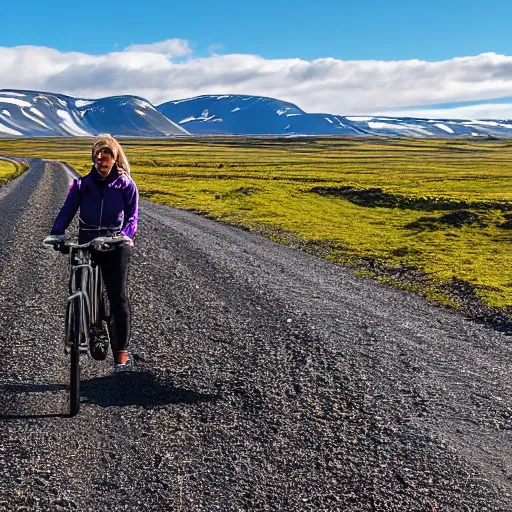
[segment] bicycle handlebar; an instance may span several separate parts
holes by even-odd
[[[98,251],[107,251],[112,250],[117,246],[130,244],[133,241],[127,236],[121,236],[121,235],[110,237],[98,237],[84,244],[78,244],[65,239],[65,235],[48,235],[43,241],[44,245],[53,246],[55,249],[60,250],[66,248],[82,249],[91,248]]]

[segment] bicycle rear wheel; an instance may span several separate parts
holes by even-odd
[[[80,336],[80,302],[76,299],[68,303],[66,322],[66,341],[69,347],[70,359],[70,392],[69,415],[72,417],[78,414],[80,406],[80,352],[79,348]]]

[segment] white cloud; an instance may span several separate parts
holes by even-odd
[[[131,45],[122,52],[94,55],[74,52],[63,53],[51,48],[30,46],[0,47],[0,88],[42,90],[84,98],[96,98],[114,95],[127,94],[142,96],[155,104],[205,94],[248,94],[268,96],[291,102],[308,112],[319,112],[346,115],[358,115],[391,112],[395,115],[407,115],[400,110],[414,104],[415,110],[430,114],[421,117],[446,117],[438,110],[433,111],[420,109],[422,105],[486,100],[512,96],[512,57],[490,53],[435,62],[415,60],[401,61],[345,61],[329,58],[307,61],[300,59],[266,59],[256,55],[240,54],[214,55],[201,58],[194,57],[186,40],[172,39],[149,45]],[[476,107],[462,107],[452,115],[462,117],[473,117],[472,112],[481,113],[480,117],[510,118],[502,106],[482,105]],[[506,104],[507,113],[512,108]]]
[[[188,56],[192,54],[193,52],[187,40],[177,39],[170,39],[165,41],[149,44],[132,44],[123,50],[126,52],[134,52],[155,53],[162,54],[169,58]]]
[[[222,44],[218,44],[214,43],[209,45],[207,51],[210,55],[216,55],[224,51],[224,47]]]

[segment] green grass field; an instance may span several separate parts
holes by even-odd
[[[210,217],[261,232],[279,242],[293,244],[401,287],[422,292],[427,298],[458,306],[443,288],[454,279],[468,281],[485,304],[510,312],[512,303],[512,277],[507,274],[512,265],[512,187],[512,143],[506,141],[453,139],[429,140],[339,138],[296,139],[212,137],[206,138],[159,140],[127,139],[121,141],[132,167],[132,174],[143,197],[162,204],[204,212]],[[90,169],[90,139],[53,139],[15,140],[0,140],[0,154],[48,158],[66,161],[82,174]]]
[[[21,174],[26,168],[26,167],[20,164],[14,163],[9,161],[5,161],[0,159],[0,186],[9,181],[15,178]]]

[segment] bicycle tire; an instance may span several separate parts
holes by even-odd
[[[71,351],[70,358],[70,417],[74,417],[78,414],[80,407],[80,356],[78,348],[74,346]]]
[[[80,335],[80,301],[76,299],[68,304],[66,335],[70,348],[70,393],[69,412],[70,418],[78,414],[80,406],[80,353],[79,349]]]

